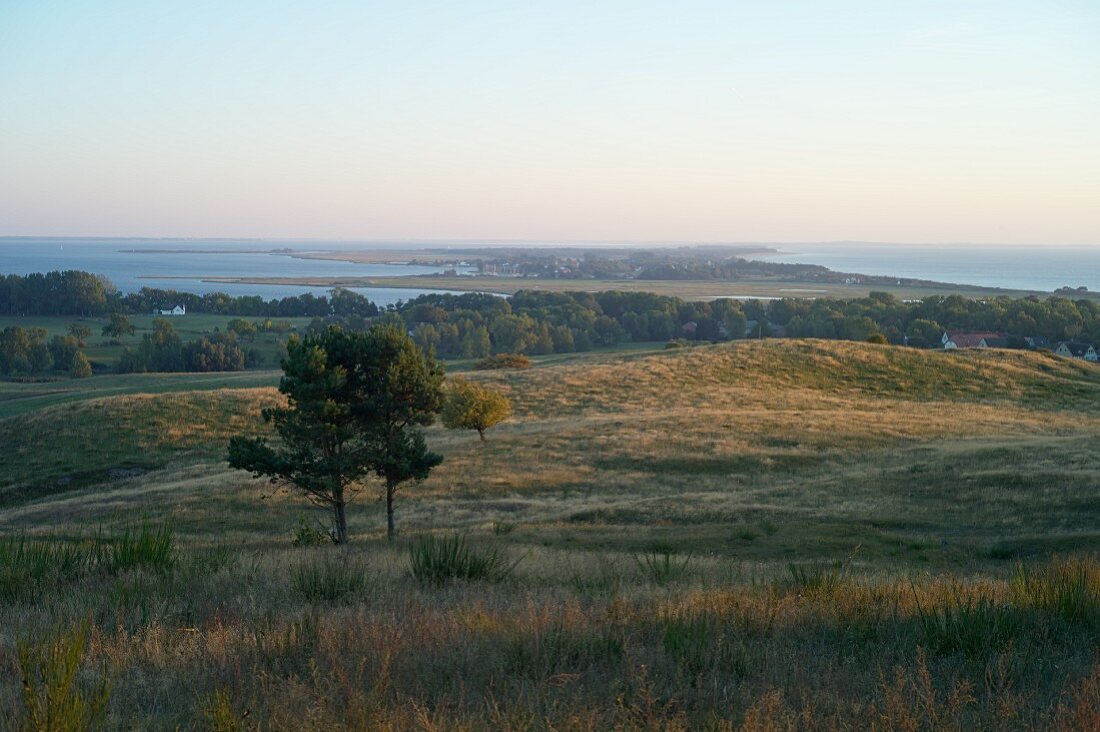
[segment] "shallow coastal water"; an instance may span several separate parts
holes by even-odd
[[[33,238],[0,238],[0,274],[23,274],[55,270],[78,269],[104,275],[123,292],[132,292],[147,287],[203,293],[224,292],[234,296],[255,295],[270,299],[310,292],[324,295],[330,288],[287,285],[204,282],[202,277],[302,277],[423,275],[441,272],[442,267],[395,264],[366,264],[294,257],[270,250],[288,248],[298,252],[335,250],[348,247],[335,242],[295,242],[264,240],[171,240]],[[428,291],[398,288],[356,288],[376,304],[386,305],[411,298]]]
[[[857,243],[830,244],[776,244],[782,254],[762,257],[770,261],[817,264],[842,272],[915,278],[950,283],[1027,290],[1052,291],[1064,286],[1075,287],[1084,286],[1093,291],[1100,290],[1100,247],[935,245],[912,245]]]
[[[408,250],[413,257],[416,249],[449,245],[309,240],[202,239],[93,239],[0,237],[0,273],[25,273],[58,269],[80,269],[106,275],[124,293],[146,286],[203,293],[216,291],[273,298],[308,292],[324,294],[328,288],[291,285],[202,282],[203,277],[304,277],[425,275],[442,271],[442,267],[297,258],[273,250],[291,249],[295,253],[343,250]],[[933,245],[857,243],[826,243],[818,244],[769,244],[780,253],[750,257],[773,261],[818,264],[837,271],[914,278],[950,283],[1049,292],[1065,286],[1100,290],[1100,247]],[[382,306],[414,297],[428,290],[388,288],[356,288]],[[462,249],[493,245],[462,242]]]

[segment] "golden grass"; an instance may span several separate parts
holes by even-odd
[[[185,559],[173,573],[58,579],[33,602],[0,601],[0,668],[12,668],[15,640],[90,616],[94,623],[85,668],[106,662],[115,678],[108,723],[113,727],[210,728],[216,719],[264,729],[1093,729],[1100,713],[1099,617],[1065,615],[1041,583],[1024,595],[1014,580],[1016,560],[1050,583],[1068,571],[1042,558],[1051,553],[1079,556],[1090,592],[1100,593],[1100,569],[1087,552],[1100,548],[1097,401],[1100,370],[1032,353],[927,353],[858,344],[768,341],[658,353],[596,356],[519,371],[472,375],[511,393],[516,415],[479,442],[476,436],[431,428],[428,441],[447,458],[429,480],[399,496],[398,527],[406,536],[429,530],[465,530],[474,546],[495,547],[521,562],[505,583],[424,586],[409,577],[406,547],[385,544],[383,510],[371,485],[352,507],[353,561],[367,564],[365,590],[334,607],[313,605],[292,590],[293,570],[337,551],[290,547],[298,514],[314,515],[295,497],[222,465],[225,438],[236,430],[257,428],[259,406],[278,397],[272,390],[127,397],[0,421],[10,437],[35,430],[99,460],[97,437],[120,444],[117,456],[158,455],[167,468],[11,505],[0,513],[2,531],[74,538],[96,526],[117,527],[140,515],[174,522]],[[0,715],[19,719],[19,680],[0,681]],[[988,601],[991,621],[959,619],[959,608]],[[659,578],[643,559],[673,556],[677,571]],[[206,551],[226,547],[230,565],[204,570]],[[945,629],[927,628],[920,615],[946,612]],[[43,453],[28,450],[19,457],[50,466]]]

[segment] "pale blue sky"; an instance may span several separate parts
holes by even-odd
[[[920,242],[1100,243],[1100,2],[1073,2],[643,2],[311,2],[0,0],[0,234],[327,237],[362,239],[495,238],[557,240],[799,241],[845,239]]]

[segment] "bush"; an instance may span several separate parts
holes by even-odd
[[[69,375],[73,378],[84,378],[92,375],[93,372],[91,364],[86,355],[82,351],[77,351],[72,358],[69,365]]]
[[[520,354],[508,354],[506,353],[490,356],[479,361],[474,364],[473,368],[479,370],[508,369],[523,369],[530,368],[532,364],[531,359],[524,355]]]
[[[86,690],[77,677],[84,656],[89,630],[86,622],[73,630],[60,632],[53,637],[42,642],[19,641],[17,651],[18,661],[22,679],[26,729],[53,732],[81,732],[86,730],[103,728],[110,691],[109,678],[105,667],[101,672],[98,682]]]
[[[498,581],[507,577],[519,562],[508,564],[503,555],[495,548],[488,550],[478,551],[468,545],[464,536],[455,533],[452,537],[437,537],[433,535],[419,536],[410,547],[410,562],[412,575],[423,583],[439,585],[451,580],[483,581]]]
[[[346,554],[340,558],[326,557],[318,561],[299,565],[292,576],[292,585],[295,591],[312,604],[324,603],[333,604],[365,590],[367,569],[364,563],[351,560]]]
[[[691,346],[691,344],[688,340],[681,338],[677,338],[668,341],[663,348],[668,349],[673,349],[686,348]]]
[[[308,524],[303,516],[299,516],[297,529],[292,542],[294,546],[307,547],[328,545],[333,543],[332,537],[329,533]]]

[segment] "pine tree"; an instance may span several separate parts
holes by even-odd
[[[426,354],[400,329],[389,326],[376,326],[364,333],[350,333],[335,327],[300,340],[293,337],[288,344],[279,390],[287,397],[288,406],[265,409],[263,415],[282,439],[275,447],[262,438],[233,437],[228,448],[229,465],[294,486],[314,502],[332,510],[336,543],[347,543],[346,505],[371,473],[382,479],[386,496],[388,537],[395,537],[394,498],[401,484],[424,479],[443,457],[428,450],[419,427],[431,424],[441,405],[443,366]]]

